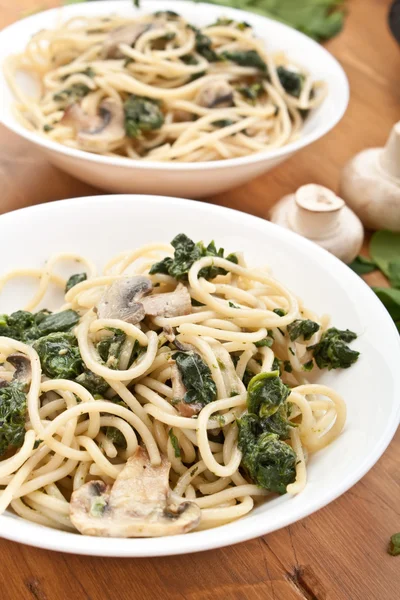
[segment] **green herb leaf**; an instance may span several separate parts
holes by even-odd
[[[181,456],[181,452],[178,440],[174,433],[172,429],[170,429],[169,433],[169,437],[171,441],[172,447],[173,445],[174,453],[176,458],[180,458]]]
[[[361,255],[356,257],[354,261],[348,265],[356,274],[361,275],[367,274],[377,269],[377,265],[370,259]]]
[[[96,374],[89,370],[86,370],[77,377],[76,377],[75,381],[84,387],[93,395],[100,395],[102,398],[109,388],[109,386],[105,380],[100,376]]]
[[[286,315],[286,312],[281,308],[277,308],[273,309],[273,312],[279,316],[282,317]]]
[[[164,123],[164,116],[157,101],[144,97],[132,95],[124,102],[125,124],[125,130],[128,137],[135,138],[139,137],[143,132],[147,132],[159,129]]]
[[[217,392],[216,384],[213,379],[209,368],[200,355],[194,352],[177,352],[171,357],[176,361],[183,383],[187,390],[184,397],[184,402],[189,404],[192,403],[198,403],[203,406],[215,400]]]
[[[33,344],[34,349],[38,352],[43,372],[46,376],[55,379],[74,379],[82,372],[83,364],[76,337],[70,333],[52,333],[42,337]]]
[[[124,449],[127,447],[126,440],[124,436],[118,428],[110,426],[105,427],[105,433],[107,437],[111,441],[117,446]]]
[[[388,311],[390,315],[395,322],[400,320],[400,289],[385,288],[373,287],[373,290],[384,305]]]
[[[279,78],[280,82],[286,93],[295,97],[299,99],[304,82],[305,78],[303,74],[286,68],[280,65],[277,69],[277,74]]]
[[[273,341],[275,341],[270,337],[266,337],[261,340],[254,343],[255,346],[258,347],[270,347],[273,345]]]
[[[253,50],[239,51],[225,51],[221,53],[221,57],[237,64],[244,67],[253,67],[263,72],[267,72],[267,68],[265,63],[260,56],[257,51]]]

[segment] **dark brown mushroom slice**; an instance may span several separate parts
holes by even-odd
[[[129,459],[112,486],[107,486],[101,481],[93,481],[85,484],[72,493],[70,505],[70,517],[73,524],[82,534],[95,536],[128,538],[133,537],[153,537],[182,534],[191,530],[200,523],[201,513],[200,508],[194,503],[173,495],[169,486],[169,473],[171,465],[164,456],[160,465],[152,467],[147,451],[139,446],[134,455]]]

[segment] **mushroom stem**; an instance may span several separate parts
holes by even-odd
[[[386,174],[397,179],[400,179],[400,121],[394,125],[384,148],[380,156],[380,166]]]
[[[295,194],[295,201],[296,209],[291,216],[290,220],[292,228],[303,236],[312,238],[316,240],[325,237],[337,229],[339,225],[339,215],[340,211],[344,205],[344,201],[327,188],[314,184],[308,184],[299,188]]]

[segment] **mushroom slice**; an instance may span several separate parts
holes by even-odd
[[[214,108],[229,107],[233,106],[233,88],[228,82],[222,79],[218,79],[209,82],[201,87],[196,97],[195,102],[201,106],[209,108]]]
[[[29,385],[31,381],[32,372],[31,367],[31,362],[27,356],[21,353],[16,353],[8,356],[7,360],[15,369],[13,376],[14,380],[24,385]]]
[[[78,144],[84,149],[92,152],[103,153],[111,150],[122,141],[125,136],[124,119],[124,112],[122,104],[111,98],[107,98],[100,103],[98,115],[89,115],[77,104],[72,104],[66,109],[61,122],[72,127],[76,131]]]
[[[183,284],[179,284],[174,292],[153,295],[143,299],[142,303],[146,314],[151,316],[172,317],[180,316],[190,314],[191,310],[191,298],[187,289]]]
[[[117,59],[126,58],[119,48],[120,44],[125,44],[129,46],[133,46],[140,36],[153,27],[151,24],[145,23],[130,23],[130,24],[113,29],[106,38],[103,43],[101,54],[102,59]]]
[[[122,278],[115,281],[103,294],[97,307],[97,314],[99,319],[119,319],[134,324],[138,323],[145,317],[145,310],[143,305],[140,301],[142,297],[152,291],[152,282],[148,277],[142,276],[131,276]]]
[[[192,530],[200,522],[201,512],[197,504],[172,495],[169,484],[170,463],[164,458],[159,466],[152,466],[145,448],[138,447],[137,451],[127,462],[112,487],[106,485],[101,481],[92,481],[83,485],[72,494],[70,505],[70,517],[73,524],[82,534],[107,537],[153,537],[182,534]]]

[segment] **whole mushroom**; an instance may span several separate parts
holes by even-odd
[[[351,209],[346,206],[344,201],[327,188],[314,184],[309,184],[299,188],[295,193],[284,197],[271,209],[270,216],[271,221],[296,232],[323,247],[346,263],[350,263],[358,254],[361,248],[363,240],[363,227],[361,222]]]
[[[394,125],[388,140],[384,148],[369,148],[359,153],[346,164],[342,172],[340,184],[340,192],[346,202],[356,213],[368,229],[389,229],[396,232],[400,232],[400,121]]]

